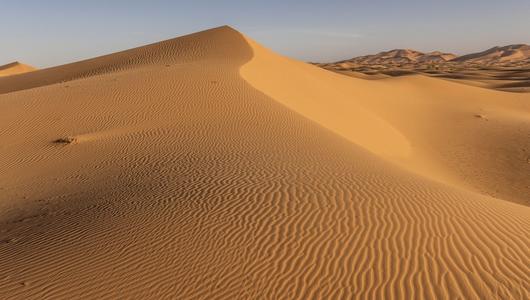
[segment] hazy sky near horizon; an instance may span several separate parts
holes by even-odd
[[[392,0],[357,1],[333,0],[324,1],[308,0],[302,1],[280,0],[258,1],[247,0],[143,1],[108,0],[74,1],[1,1],[0,34],[2,43],[0,53],[0,65],[17,60],[42,68],[102,55],[222,25],[230,25],[268,47],[282,54],[303,60],[316,61],[333,61],[395,48],[410,48],[422,51],[438,50],[463,54],[486,49],[493,46],[520,43],[530,44],[530,0],[506,0],[502,1],[480,0],[448,0],[444,1]]]

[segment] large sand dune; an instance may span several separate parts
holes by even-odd
[[[529,205],[530,171],[530,94],[514,94],[478,88],[425,77],[403,77],[372,81],[347,77],[276,55],[231,28],[223,27],[86,61],[0,79],[0,235],[0,294],[2,299],[147,298],[233,299],[398,298],[528,299],[530,295],[530,211]]]

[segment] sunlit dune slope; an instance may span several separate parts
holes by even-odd
[[[517,162],[511,147],[518,142],[528,123],[525,98],[501,98],[494,91],[477,100],[478,89],[423,78],[371,81],[345,77],[283,58],[265,50],[231,28],[223,27],[83,62],[17,76],[12,82],[0,80],[0,139],[0,299],[114,299],[118,298],[187,299],[390,299],[437,298],[494,299],[528,299],[530,292],[530,250],[530,207],[487,196],[482,180],[494,178],[491,167],[498,166],[498,186],[507,181],[504,162],[486,161],[484,155],[495,154],[512,164]],[[482,133],[489,143],[505,143],[502,149],[477,148]],[[509,200],[523,202],[515,187],[498,193]],[[478,182],[466,180],[466,169],[477,173]],[[512,175],[518,180],[525,169],[517,164]],[[462,170],[451,169],[459,161]]]
[[[281,57],[249,40],[255,54],[251,62],[242,67],[242,76],[256,88],[297,112],[315,121],[368,150],[405,168],[437,181],[499,198],[530,205],[530,137],[530,94],[518,94],[487,90],[422,76],[410,76],[376,80],[367,80],[339,75],[311,65]]]
[[[34,67],[18,62],[14,62],[1,66],[0,67],[0,77],[8,76],[13,75],[29,72],[36,70]]]

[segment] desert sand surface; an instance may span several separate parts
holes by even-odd
[[[481,52],[460,56],[454,54],[437,51],[425,53],[409,49],[397,49],[376,54],[357,57],[347,60],[330,63],[315,63],[319,66],[332,71],[356,78],[375,79],[408,75],[420,75],[446,79],[455,82],[474,86],[511,92],[530,92],[530,45],[519,44],[492,48]]]
[[[13,62],[8,64],[0,66],[0,77],[14,75],[29,72],[36,70],[37,69],[33,67],[19,62]]]
[[[0,299],[485,299],[530,299],[530,94],[498,91],[421,75],[374,78],[357,78],[330,72],[319,67],[280,56],[227,26],[76,63],[0,78],[0,202]]]

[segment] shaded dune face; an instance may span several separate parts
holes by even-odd
[[[529,297],[529,208],[436,182],[387,161],[388,157],[356,142],[327,123],[311,117],[280,97],[274,98],[268,88],[262,92],[242,67],[250,67],[262,50],[233,29],[222,27],[118,55],[49,70],[19,82],[16,91],[0,96],[0,170],[0,211],[0,294],[4,299],[83,298],[285,299],[344,298],[374,299],[389,298],[507,298],[524,299]],[[278,81],[279,74],[263,72],[263,80]],[[388,124],[377,118],[367,118],[367,124]],[[408,146],[392,129],[388,135]],[[43,83],[44,78],[54,78],[55,84]],[[63,78],[81,78],[62,83]],[[9,90],[0,81],[0,89]],[[252,71],[258,77],[260,68]]]

